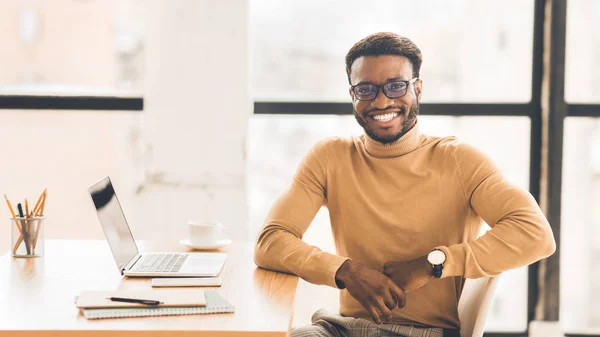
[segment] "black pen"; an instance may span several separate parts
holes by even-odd
[[[23,240],[25,243],[27,254],[27,255],[31,255],[31,246],[30,241],[29,228],[27,228],[26,223],[25,217],[22,208],[21,203],[18,203],[17,206],[20,218],[23,218],[23,220],[20,220],[22,230]]]
[[[112,301],[121,302],[137,303],[149,305],[157,305],[165,303],[156,300],[152,300],[138,299],[130,298],[112,297],[108,297],[106,298]]]

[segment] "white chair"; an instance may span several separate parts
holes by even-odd
[[[486,277],[475,279],[466,279],[459,301],[458,310],[459,317],[461,324],[461,337],[481,337],[483,336],[487,315],[493,301],[494,293],[497,286],[499,276],[494,277]]]

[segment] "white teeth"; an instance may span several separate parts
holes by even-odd
[[[391,120],[399,114],[397,113],[387,113],[389,114],[379,115],[373,116],[374,119],[381,122],[387,122]]]

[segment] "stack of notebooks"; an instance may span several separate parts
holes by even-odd
[[[223,313],[233,313],[235,307],[215,291],[211,290],[181,289],[165,289],[155,290],[127,290],[105,291],[82,291],[76,299],[76,305],[87,319],[120,318],[131,317],[185,315]],[[118,297],[156,300],[163,303],[157,305],[149,305],[134,303],[110,301],[108,297]]]

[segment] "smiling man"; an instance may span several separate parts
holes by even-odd
[[[393,143],[415,126],[419,109],[418,101],[421,97],[422,81],[418,79],[418,70],[415,74],[412,67],[413,61],[420,67],[420,54],[417,49],[412,57],[414,61],[410,60],[406,57],[401,57],[394,55],[365,55],[354,60],[351,60],[357,56],[351,53],[347,58],[348,72],[350,83],[356,83],[350,87],[350,94],[353,98],[354,114],[358,122],[372,139],[383,144]],[[411,85],[415,88],[409,94],[408,89]],[[401,75],[389,78],[392,74]]]
[[[549,224],[531,194],[508,182],[489,158],[476,149],[452,137],[441,138],[422,134],[417,119],[424,84],[419,77],[422,58],[419,48],[407,38],[391,33],[378,33],[359,40],[346,55],[346,66],[355,118],[365,131],[364,135],[352,138],[330,138],[317,143],[302,161],[290,186],[273,206],[259,235],[255,251],[255,262],[260,267],[295,274],[314,284],[327,285],[341,289],[339,314],[320,310],[312,318],[313,324],[292,330],[292,336],[459,336],[460,326],[457,307],[464,278],[476,278],[497,275],[504,271],[529,264],[551,255],[556,247]],[[328,207],[337,254],[327,253],[302,241],[303,235],[321,206]],[[493,228],[484,235],[476,238],[484,221]]]

